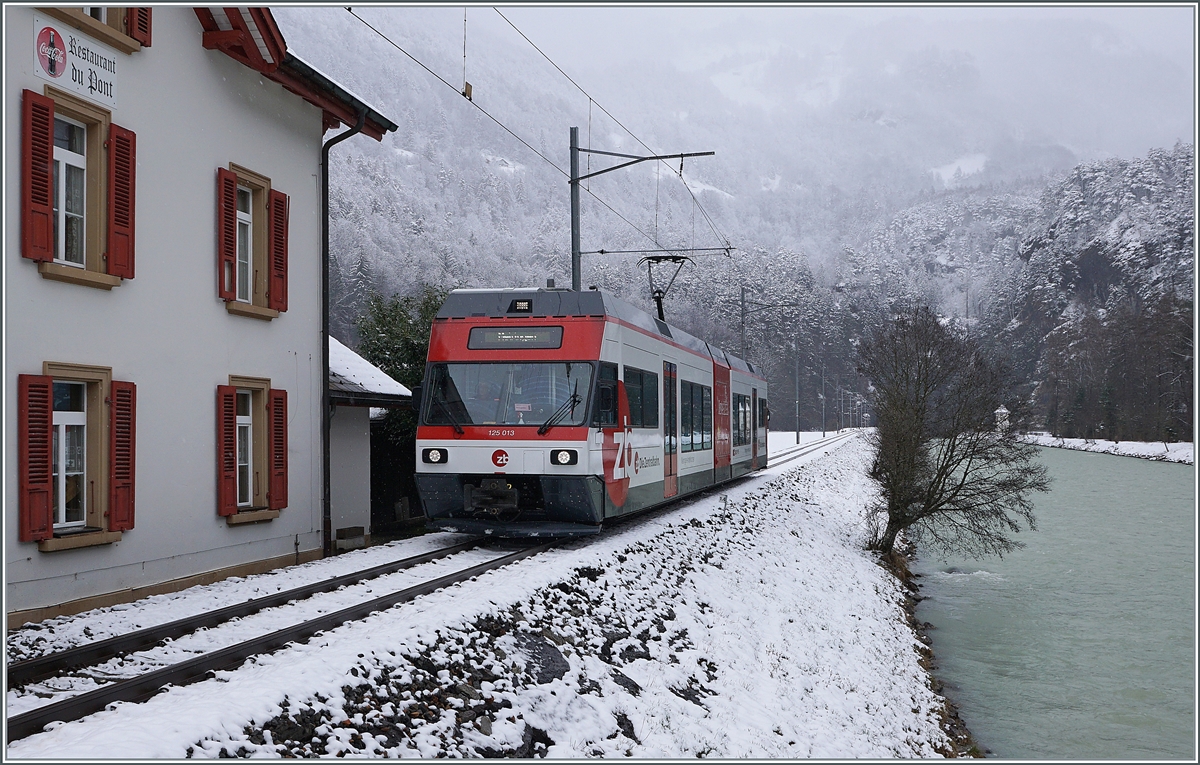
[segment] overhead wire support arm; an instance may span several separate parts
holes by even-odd
[[[602,255],[609,254],[640,254],[654,252],[663,252],[672,253],[691,252],[695,253],[710,252],[716,252],[728,254],[738,248],[730,247],[677,248],[642,249],[628,250],[611,250],[601,249],[593,251],[581,251],[581,254],[598,254]]]
[[[688,157],[713,156],[715,152],[704,152],[673,154],[669,155],[643,156],[632,155],[579,148],[575,149],[580,152],[625,158],[630,158],[632,161],[621,164],[572,179],[571,183],[575,183],[606,173],[627,167],[644,161],[674,159],[683,159]]]
[[[663,155],[641,156],[583,148],[579,147],[578,134],[578,127],[572,126],[569,133],[570,167],[569,181],[570,199],[571,244],[572,290],[577,292],[581,290],[581,249],[579,188],[581,181],[642,162],[652,160],[679,159],[681,177],[684,157],[713,156],[716,152],[700,152]],[[584,175],[579,174],[579,152],[625,158],[631,161]]]

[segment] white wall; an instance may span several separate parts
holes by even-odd
[[[332,417],[330,435],[331,485],[331,508],[332,530],[360,525],[368,535],[371,531],[370,502],[371,498],[370,439],[370,409],[366,407],[336,406]]]
[[[23,87],[42,93],[44,82],[32,74],[33,9],[5,6],[5,139],[5,523],[6,612],[44,606],[287,554],[321,547],[319,206],[318,165],[322,134],[321,111],[222,53],[202,49],[200,24],[191,7],[155,7],[152,47],[120,58],[118,104],[111,119],[137,134],[136,217],[136,277],[109,291],[42,279],[34,263],[20,257],[20,106]],[[16,375],[40,372],[46,360],[112,366],[113,378],[137,383],[136,524],[117,544],[47,553],[17,540]],[[230,315],[216,293],[216,169],[235,162],[271,178],[273,187],[291,195],[289,310],[271,322]],[[271,378],[272,386],[289,391],[289,506],[274,521],[230,527],[216,512],[215,388],[233,374]]]

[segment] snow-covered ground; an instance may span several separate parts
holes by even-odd
[[[1031,434],[1024,437],[1028,442],[1043,446],[1096,452],[1155,460],[1194,464],[1194,444],[1190,442],[1173,443],[1155,442],[1114,441],[1076,438],[1060,438],[1044,434]]]
[[[870,451],[861,438],[851,438],[685,506],[627,523],[591,540],[573,543],[341,627],[196,684],[174,688],[140,704],[126,704],[9,744],[6,758],[113,759],[254,756],[631,756],[644,758],[707,757],[931,757],[948,748],[939,724],[942,703],[918,662],[918,641],[904,619],[900,584],[863,551],[863,510],[876,491],[864,474]],[[9,640],[9,658],[135,628],[417,552],[458,537],[441,533],[351,553],[276,573],[230,581],[42,624],[42,645],[15,635]],[[794,434],[772,434],[772,451],[794,444]]]

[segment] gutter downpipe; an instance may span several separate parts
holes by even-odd
[[[322,509],[323,557],[332,555],[331,480],[330,443],[331,409],[329,387],[329,261],[329,183],[328,162],[330,148],[360,132],[365,124],[366,108],[360,108],[357,124],[351,129],[335,136],[323,144],[321,154],[321,216],[322,250],[321,286],[322,300],[321,310],[322,328],[322,387],[321,392],[322,412],[322,470],[323,474]]]

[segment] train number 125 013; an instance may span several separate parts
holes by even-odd
[[[503,429],[488,429],[488,437],[512,437],[516,435],[515,430]]]

